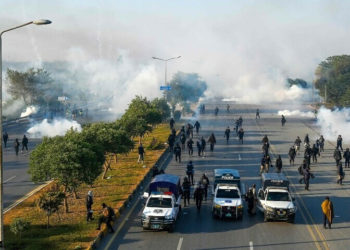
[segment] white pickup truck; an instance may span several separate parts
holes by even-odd
[[[213,205],[212,209],[214,218],[224,218],[222,217],[231,218],[242,219],[243,215],[243,211],[244,209],[240,191],[237,185],[227,184],[217,184],[214,194]]]
[[[262,188],[258,190],[257,201],[257,207],[260,211],[264,213],[264,221],[273,220],[285,220],[291,223],[294,223],[296,213],[297,209],[293,202],[295,199],[291,197],[288,189],[289,187],[289,182],[283,174],[272,173],[270,174],[262,174]]]

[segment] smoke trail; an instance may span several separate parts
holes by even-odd
[[[29,106],[31,107],[27,107],[25,112],[22,112],[20,116],[20,117],[24,117],[28,116],[32,114],[35,114],[37,111],[35,107],[33,106]]]
[[[311,118],[315,117],[315,114],[312,112],[311,111],[307,112],[302,112],[299,110],[294,110],[292,111],[288,110],[284,110],[282,111],[278,111],[278,115],[291,116],[296,116],[307,117],[311,117]]]
[[[44,136],[54,137],[55,136],[60,135],[58,136],[63,136],[68,130],[72,128],[80,132],[82,129],[80,124],[79,124],[75,121],[70,121],[65,119],[61,120],[55,120],[51,123],[48,123],[47,119],[45,119],[39,124],[37,124],[30,128],[30,129],[26,132],[30,134],[30,138],[40,138]]]

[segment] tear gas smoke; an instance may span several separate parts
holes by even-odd
[[[70,121],[65,119],[59,120],[55,120],[51,123],[48,123],[47,119],[45,119],[39,124],[35,125],[29,129],[28,129],[27,133],[29,133],[31,138],[40,138],[44,136],[46,136],[53,137],[58,135],[61,136],[65,135],[66,132],[72,128],[80,132],[82,129],[80,124],[79,124],[75,121]]]
[[[342,109],[336,109],[333,111],[324,107],[321,107],[317,115],[317,123],[321,129],[321,133],[326,140],[335,141],[339,134],[342,136],[344,142],[350,142],[350,132],[349,128],[350,124],[350,108]]]
[[[26,111],[21,113],[20,117],[24,117],[28,116],[32,114],[34,114],[38,111],[37,110],[34,106],[29,106],[31,107],[28,107],[27,106]]]
[[[311,117],[311,118],[315,117],[315,114],[312,112],[311,111],[307,112],[303,112],[299,110],[294,110],[292,111],[288,110],[284,110],[282,111],[278,111],[278,115],[291,116],[296,116],[307,117]]]

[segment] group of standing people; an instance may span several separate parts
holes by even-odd
[[[25,150],[28,151],[28,145],[29,141],[25,134],[22,139],[22,153],[24,149]],[[17,137],[14,142],[13,147],[14,147],[16,156],[18,156],[19,150],[21,145]],[[7,132],[4,132],[3,136],[3,140],[5,148],[7,148],[7,144],[9,140],[9,136]]]

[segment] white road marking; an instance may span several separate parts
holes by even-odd
[[[30,154],[30,151],[29,151],[26,153],[22,155],[26,155]]]
[[[249,244],[250,250],[253,250],[254,249],[252,240],[250,243],[249,241]]]
[[[183,238],[180,238],[179,241],[177,248],[177,250],[181,250],[182,242],[183,242]]]
[[[17,176],[14,176],[10,178],[2,182],[5,183],[15,178]]]
[[[239,153],[239,160],[241,160],[241,157]]]

